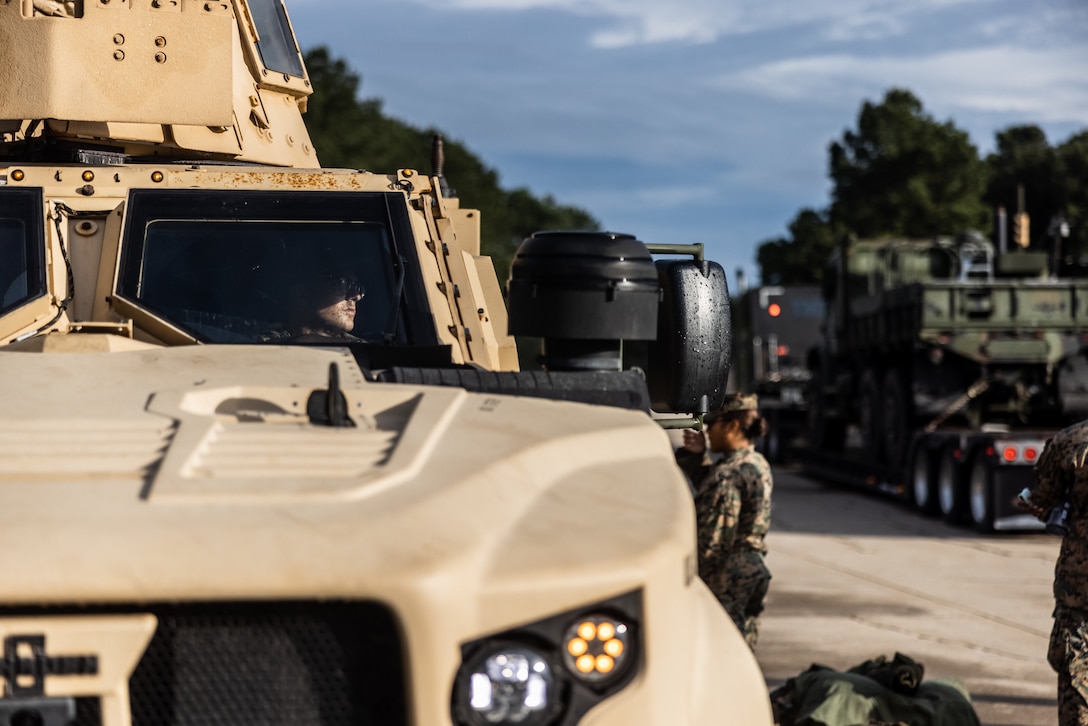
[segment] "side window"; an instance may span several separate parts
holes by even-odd
[[[260,39],[256,44],[263,63],[268,70],[297,77],[304,77],[305,73],[283,3],[279,0],[248,0],[248,5]]]
[[[40,190],[0,190],[0,314],[6,313],[44,294],[46,290],[44,268],[44,235],[42,225],[42,198]]]

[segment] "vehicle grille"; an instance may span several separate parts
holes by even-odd
[[[232,603],[140,608],[155,613],[160,625],[129,682],[133,726],[296,725],[368,725],[395,726],[407,723],[405,679],[399,627],[390,609],[374,603],[337,602],[333,603]],[[100,726],[97,705],[80,700],[77,726]]]

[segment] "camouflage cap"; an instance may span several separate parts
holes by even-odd
[[[708,426],[715,421],[723,417],[727,413],[750,410],[758,410],[758,398],[756,394],[747,394],[733,393],[726,395],[723,405],[719,408],[707,413],[703,418],[704,425]]]

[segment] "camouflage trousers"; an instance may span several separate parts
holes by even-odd
[[[759,632],[759,622],[758,617],[764,608],[764,600],[768,592],[771,575],[765,565],[763,554],[751,550],[745,549],[732,554],[726,559],[722,571],[707,584],[730,616],[751,648],[755,648]]]
[[[1047,657],[1049,663],[1058,675],[1058,684],[1059,726],[1088,726],[1088,613],[1072,610],[1058,606],[1054,614],[1054,624],[1050,639]]]

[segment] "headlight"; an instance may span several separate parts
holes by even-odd
[[[512,644],[508,646],[498,645],[479,654],[467,665],[467,694],[467,711],[474,722],[481,724],[544,724],[559,707],[552,667],[544,655],[530,648]]]
[[[593,706],[626,686],[634,676],[639,660],[638,624],[641,618],[641,592],[633,592],[584,608],[571,611],[466,644],[462,648],[463,659],[454,686],[451,705],[454,723],[460,726],[488,726],[492,724],[518,724],[524,726],[549,726],[575,723]]]

